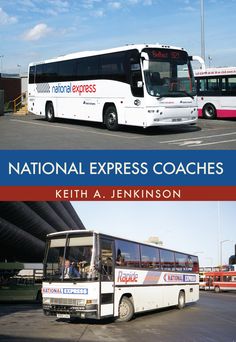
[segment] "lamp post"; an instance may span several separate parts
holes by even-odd
[[[224,240],[220,241],[220,269],[222,269],[222,251],[223,243],[231,241],[227,239],[228,240]]]
[[[205,36],[204,19],[204,0],[200,0],[201,14],[201,56],[205,62]]]
[[[19,64],[17,64],[18,70],[19,75],[20,75],[21,67],[21,65]]]
[[[209,65],[208,63],[210,69],[211,66],[212,58],[211,56],[210,56],[208,56],[208,61]]]

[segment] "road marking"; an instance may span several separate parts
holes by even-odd
[[[103,135],[115,137],[121,139],[119,138],[134,139],[139,139],[143,137],[133,137],[122,135],[115,134],[109,133],[97,132],[90,130],[84,130],[77,127],[78,128],[66,127],[68,126],[63,126],[52,124],[50,122],[50,125],[36,122],[22,121],[24,120],[14,119],[10,119],[10,121],[18,122],[26,124],[30,124],[33,125],[46,127],[51,128],[58,128],[70,130],[83,132],[84,133],[90,133],[98,135]]]
[[[181,142],[177,145],[182,146],[199,146],[203,143],[202,142],[201,140],[196,140],[194,141],[187,141]]]
[[[217,137],[233,135],[236,135],[236,132],[232,132],[230,133],[226,133],[214,135],[208,136],[202,136],[194,138],[190,138],[193,140],[200,139],[209,139]],[[162,143],[174,143],[172,144],[179,142],[185,141],[189,141],[189,138],[184,138],[182,139],[181,139],[165,141],[159,142]]]
[[[231,139],[233,140],[228,140],[222,141],[212,142],[200,144],[198,145],[197,146],[204,146],[218,144],[222,144],[231,142],[235,142],[236,140],[236,139]],[[189,145],[187,146],[192,147],[193,147],[197,145]]]

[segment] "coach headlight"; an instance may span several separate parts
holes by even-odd
[[[79,306],[85,306],[86,302],[85,299],[76,299],[76,305]]]
[[[86,310],[90,310],[94,311],[97,310],[97,299],[88,299],[90,300],[86,300],[86,307],[85,305]]]
[[[50,304],[50,298],[43,298],[43,304]]]
[[[86,301],[86,305],[97,304],[97,299],[87,299]]]

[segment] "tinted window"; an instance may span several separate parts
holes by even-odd
[[[36,83],[40,83],[44,82],[43,77],[43,65],[41,64],[39,65],[37,65],[36,68]]]
[[[197,272],[199,272],[199,264],[198,257],[194,256],[191,257],[192,261],[192,269],[190,269],[190,271]]]
[[[98,77],[99,57],[97,56],[93,56],[95,57],[90,57],[78,59],[77,62],[76,73],[78,77],[76,77],[80,80],[92,79],[96,79]]]
[[[57,63],[49,63],[47,64],[41,64],[36,66],[36,83],[41,83],[54,82],[58,77],[58,67]]]
[[[29,69],[29,82],[30,84],[34,83],[35,79],[35,73],[36,67],[35,66],[31,66]]]
[[[124,67],[125,59],[125,52],[118,52],[120,53],[115,53],[103,55],[101,57],[99,72],[102,77],[102,78],[106,78],[115,80],[120,81],[126,81],[125,66]]]
[[[218,78],[212,78],[208,80],[208,91],[213,91],[220,90],[220,83]]]
[[[202,92],[207,90],[207,80],[205,79],[200,79],[197,81],[198,83],[197,87],[199,92]]]
[[[139,245],[135,243],[122,240],[116,240],[116,264],[120,266],[134,267],[138,267],[140,266],[140,262]]]
[[[50,63],[43,65],[43,82],[52,82],[56,80],[58,75],[58,64],[56,63]]]
[[[130,63],[139,63],[138,55],[138,51],[134,50],[114,53],[98,56],[94,56],[50,63],[40,64],[36,66],[36,83],[68,81],[79,80],[106,79],[117,80],[117,81],[129,83],[131,78],[130,73]],[[33,83],[34,81],[33,77],[31,77],[29,82]],[[138,79],[141,79],[141,72],[139,71]],[[33,76],[33,70],[32,68],[30,75]]]
[[[188,261],[187,256],[186,254],[178,253],[176,251],[175,255],[176,269],[178,271],[184,271],[188,270],[187,265],[188,267]]]
[[[159,252],[158,248],[142,245],[141,246],[141,267],[146,268],[159,268]]]
[[[235,95],[236,93],[236,77],[228,77],[228,90],[234,92]]]
[[[163,270],[168,270],[170,271],[175,270],[175,264],[174,253],[175,252],[171,251],[160,249],[160,253],[161,267]]]
[[[76,60],[67,60],[69,61],[64,61],[56,63],[57,65],[58,63],[58,76],[57,80],[64,81],[76,80]]]

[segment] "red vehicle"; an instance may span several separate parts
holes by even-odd
[[[204,278],[205,290],[214,290],[217,294],[221,291],[229,291],[236,290],[236,271],[214,271],[212,272],[205,272],[204,274]]]

